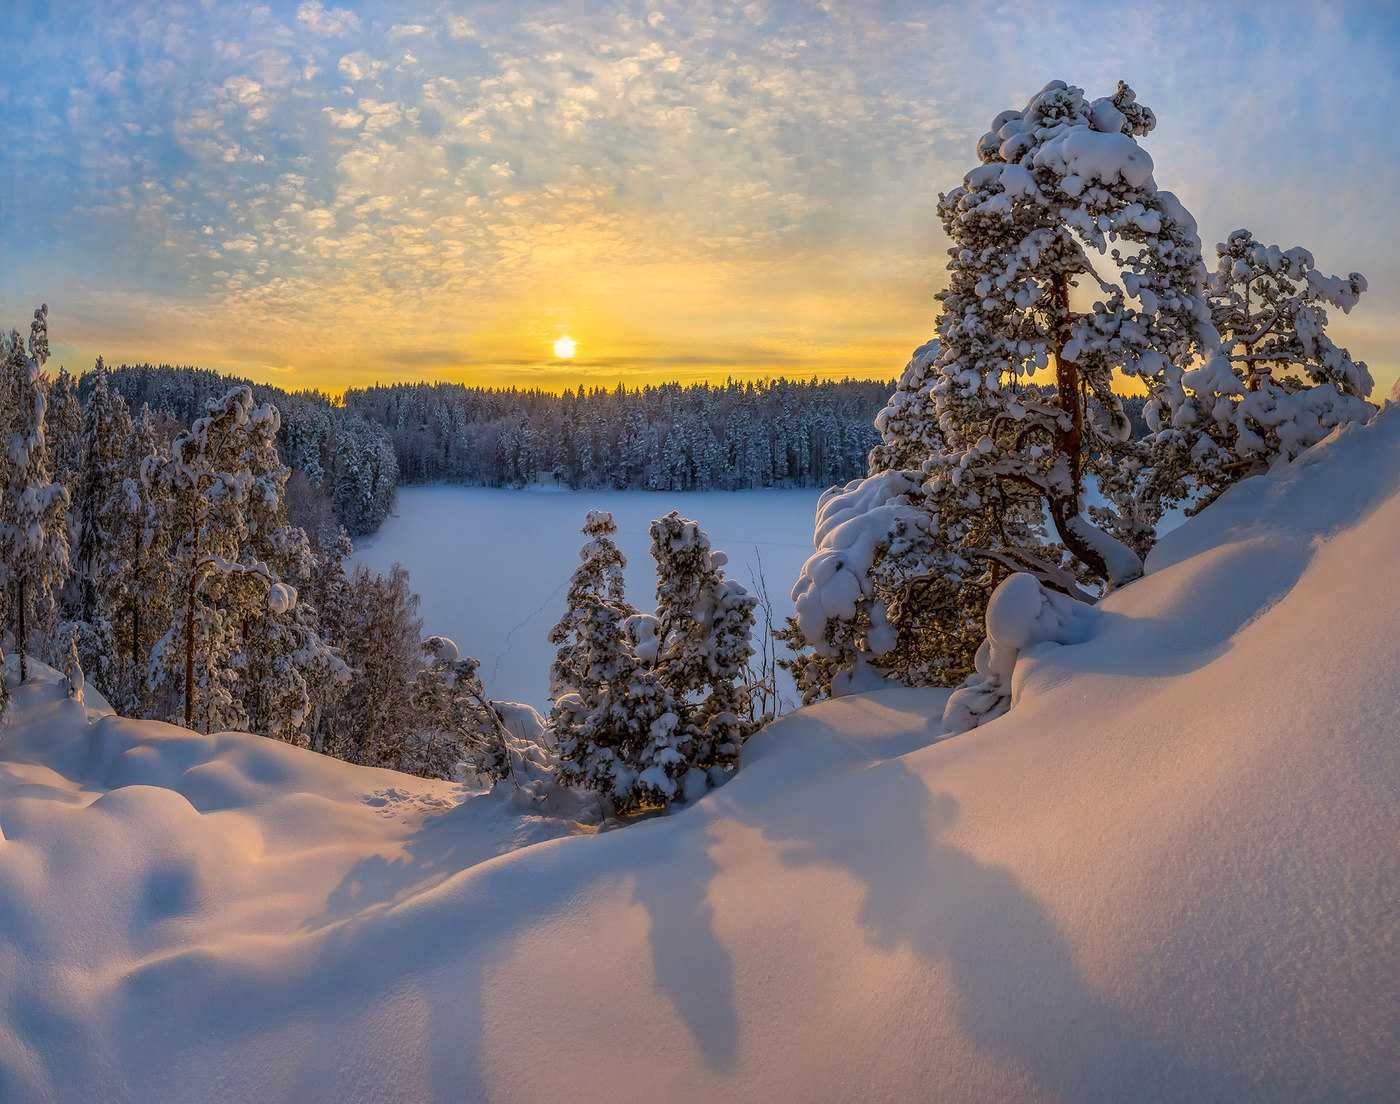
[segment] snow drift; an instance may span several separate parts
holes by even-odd
[[[617,831],[519,846],[573,827],[519,817],[500,800],[327,761],[253,736],[204,737],[91,712],[42,685],[19,690],[0,758],[0,1099],[13,1100],[251,1101],[611,1100],[634,1091],[670,1101],[1382,1101],[1400,1084],[1400,770],[1395,719],[1399,702],[1400,409],[1388,406],[1369,426],[1347,426],[1274,473],[1244,481],[1157,546],[1145,577],[1106,598],[1079,644],[1027,637],[1009,670],[1011,711],[967,733],[941,740],[946,691],[890,690],[826,702],[778,721],[749,742],[738,778],[681,813]]]

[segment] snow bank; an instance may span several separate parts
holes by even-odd
[[[739,776],[679,814],[596,835],[517,846],[550,830],[437,786],[323,760],[249,736],[202,737],[92,714],[45,686],[20,690],[0,772],[0,1099],[9,1100],[270,1101],[612,1101],[629,1084],[669,1100],[1050,1102],[1386,1100],[1400,1081],[1400,838],[1396,547],[1400,547],[1400,410],[1388,408],[1369,426],[1347,426],[1276,472],[1244,481],[1160,543],[1143,578],[1103,599],[1091,636],[1077,644],[1020,647],[1014,667],[1015,709],[973,731],[943,740],[944,691],[890,690],[829,701],[782,719],[750,741]],[[1023,631],[1041,620],[1043,595],[1006,599]]]
[[[1003,581],[991,595],[986,613],[987,638],[977,651],[975,671],[951,694],[942,719],[948,733],[959,733],[999,717],[1009,709],[1015,696],[1014,674],[1018,659],[1030,649],[1044,644],[1060,645],[1081,643],[1088,638],[1099,613],[1096,608],[1076,599],[1047,589],[1032,575],[1017,572]]]

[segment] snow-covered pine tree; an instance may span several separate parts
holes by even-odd
[[[7,610],[13,629],[22,682],[27,676],[27,656],[34,617],[48,604],[69,573],[69,547],[66,514],[70,499],[66,488],[50,480],[45,425],[48,385],[41,369],[48,358],[47,305],[34,311],[27,351],[17,331],[11,330],[5,344],[0,393],[0,435],[7,446],[0,460],[0,566],[8,595]]]
[[[547,636],[558,648],[550,673],[552,706],[548,724],[561,757],[560,780],[566,785],[582,785],[608,795],[621,784],[624,793],[631,779],[618,779],[619,744],[624,733],[613,720],[613,683],[636,665],[623,633],[623,622],[637,611],[625,600],[625,558],[611,538],[618,532],[611,513],[605,511],[589,510],[581,532],[588,538],[580,550],[580,563],[571,576],[565,613]]]
[[[834,499],[818,547],[794,593],[799,612],[793,643],[813,646],[818,659],[854,657],[850,672],[874,657],[905,678],[954,681],[968,670],[971,646],[981,638],[986,596],[1006,573],[1026,570],[1052,589],[1087,598],[1080,585],[1122,586],[1142,573],[1142,520],[1122,511],[1083,516],[1084,476],[1137,456],[1129,440],[1129,423],[1110,384],[1115,369],[1138,375],[1155,395],[1173,388],[1195,356],[1212,352],[1215,344],[1195,223],[1173,195],[1156,187],[1151,159],[1135,140],[1153,129],[1155,118],[1122,82],[1113,96],[1089,102],[1082,91],[1055,80],[1019,111],[1002,112],[978,144],[979,166],[939,202],[940,219],[952,243],[936,343],[918,349],[879,423],[884,443],[871,456],[873,486],[850,485]],[[843,672],[799,659],[798,675],[809,675],[806,695]],[[1035,381],[1048,368],[1049,387]]]
[[[51,383],[45,415],[45,437],[49,448],[51,477],[72,491],[81,475],[83,446],[83,406],[78,396],[77,382],[65,367],[61,367]]]
[[[375,575],[362,564],[357,565],[348,586],[343,638],[333,640],[353,674],[345,695],[333,708],[325,749],[329,755],[359,764],[391,767],[401,759],[403,742],[412,735],[416,724],[411,688],[421,664],[420,642],[422,623],[417,614],[418,598],[408,588],[408,573],[396,563],[388,576]]]
[[[1326,304],[1349,312],[1368,285],[1359,272],[1345,278],[1318,273],[1312,254],[1299,246],[1285,250],[1258,242],[1248,230],[1237,230],[1216,247],[1219,261],[1207,284],[1212,318],[1221,339],[1219,353],[1156,390],[1143,411],[1152,432],[1130,468],[1104,475],[1104,489],[1112,501],[1138,513],[1144,524],[1154,523],[1168,504],[1192,500],[1191,513],[1204,508],[1233,482],[1266,469],[1275,458],[1292,459],[1343,423],[1368,420],[1376,408],[1368,401],[1374,383],[1365,363],[1356,361],[1328,337]]]
[[[129,474],[127,453],[132,435],[132,423],[123,397],[110,391],[104,362],[98,357],[93,386],[82,415],[78,446],[79,459],[69,516],[77,535],[73,560],[76,606],[70,613],[80,660],[85,672],[109,700],[120,701],[131,659],[115,629],[126,606],[134,567],[128,558],[132,546],[119,538],[126,508],[124,483]]]
[[[281,422],[274,407],[272,418],[250,420],[241,465],[250,475],[244,517],[248,536],[241,554],[245,565],[264,565],[278,581],[263,602],[260,590],[243,588],[240,624],[241,703],[252,731],[303,745],[309,742],[309,726],[338,698],[350,676],[348,668],[320,637],[316,608],[298,598],[298,590],[312,581],[314,559],[306,532],[288,522],[284,491],[290,471],[278,455],[275,440]]]
[[[130,567],[125,584],[126,599],[117,634],[129,664],[120,701],[112,701],[125,715],[145,715],[148,696],[146,677],[152,635],[170,622],[171,558],[171,487],[164,470],[168,459],[161,453],[153,414],[144,403],[125,444],[125,472],[117,509],[112,516],[113,541],[121,551],[115,554]]]
[[[205,728],[244,728],[247,718],[232,689],[240,674],[234,666],[243,616],[254,604],[272,599],[278,606],[293,604],[266,563],[245,558],[244,547],[248,534],[245,513],[254,478],[248,465],[247,444],[259,434],[275,433],[277,411],[266,404],[254,407],[251,389],[238,386],[205,407],[207,412],[174,440],[165,472],[172,491],[176,534],[170,626],[153,651],[148,682],[152,690],[180,683],[185,727],[192,727],[197,700]]]
[[[566,612],[548,634],[548,640],[558,646],[555,660],[551,666],[551,700],[579,691],[587,674],[586,657],[590,648],[585,627],[588,601],[596,599],[615,608],[622,620],[637,611],[625,601],[625,571],[626,559],[612,539],[617,530],[612,514],[606,511],[589,510],[581,531],[588,539],[580,550],[580,564],[572,574],[566,598]]]
[[[751,714],[751,698],[747,681],[757,600],[738,582],[724,577],[727,554],[711,549],[709,538],[694,521],[683,519],[674,510],[651,524],[651,552],[657,571],[657,606],[653,626],[634,618],[630,627],[638,657],[655,663],[680,715],[675,726],[657,737],[647,756],[665,773],[667,781],[656,785],[669,799],[680,786],[692,797],[697,784],[703,793],[704,778],[687,778],[689,772],[732,771],[741,746],[760,724]],[[673,760],[667,748],[680,756]]]

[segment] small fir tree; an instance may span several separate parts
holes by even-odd
[[[747,677],[756,601],[739,584],[723,579],[724,554],[710,551],[708,538],[695,523],[672,513],[652,524],[652,552],[658,572],[658,605],[655,613],[638,613],[621,599],[621,559],[608,538],[616,530],[609,515],[590,513],[584,532],[590,535],[570,591],[570,608],[550,638],[563,645],[556,663],[550,726],[559,751],[561,781],[599,791],[620,814],[665,805],[680,796],[692,800],[734,768],[740,746],[756,727]],[[602,585],[611,570],[617,572],[614,585]]]

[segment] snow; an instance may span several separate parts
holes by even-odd
[[[976,671],[953,692],[943,714],[944,729],[953,734],[984,724],[1006,712],[1014,701],[1016,665],[1022,654],[1041,644],[1063,645],[1081,643],[1091,635],[1099,614],[1099,608],[1046,588],[1032,575],[1017,572],[1003,581],[992,594],[986,613],[987,638],[976,653]]]
[[[830,653],[825,637],[828,619],[854,617],[858,601],[872,590],[869,575],[878,546],[905,530],[927,529],[928,515],[910,504],[909,495],[919,493],[923,476],[916,472],[889,471],[825,491],[819,498],[813,540],[816,551],[803,564],[790,593],[799,626],[820,656]],[[897,637],[878,604],[873,608],[869,640],[871,654],[878,656],[892,650]],[[842,683],[843,688],[861,686],[847,678]]]
[[[615,541],[627,558],[627,595],[635,606],[650,606],[655,592],[655,569],[650,553],[649,523],[675,509],[708,532],[713,547],[729,554],[726,575],[756,593],[752,583],[761,562],[778,626],[794,611],[787,594],[811,548],[812,521],[819,493],[814,490],[772,490],[717,492],[553,491],[549,493],[455,486],[400,487],[395,512],[374,537],[358,540],[353,559],[383,573],[397,561],[410,571],[410,587],[421,596],[425,633],[447,636],[482,662],[480,673],[490,697],[525,702],[547,712],[550,665],[556,652],[545,636],[565,611],[568,582],[586,538],[579,531],[590,509],[611,511],[619,528]],[[795,688],[784,672],[784,695],[795,699]]]
[[[1298,1101],[1390,1099],[1400,1078],[1400,898],[1397,614],[1400,610],[1400,408],[1389,406],[1368,426],[1346,425],[1293,462],[1242,482],[1161,541],[1143,578],[1105,597],[1081,642],[1019,650],[1010,712],[969,732],[944,739],[946,691],[895,689],[838,698],[784,717],[750,740],[737,778],[677,814],[586,837],[564,820],[526,817],[507,798],[336,763],[257,736],[196,734],[85,709],[49,681],[18,688],[0,751],[0,1097],[7,1101],[610,1101],[637,1085],[658,1098],[695,1101]],[[1031,625],[1031,594],[1008,598],[1008,640]]]

